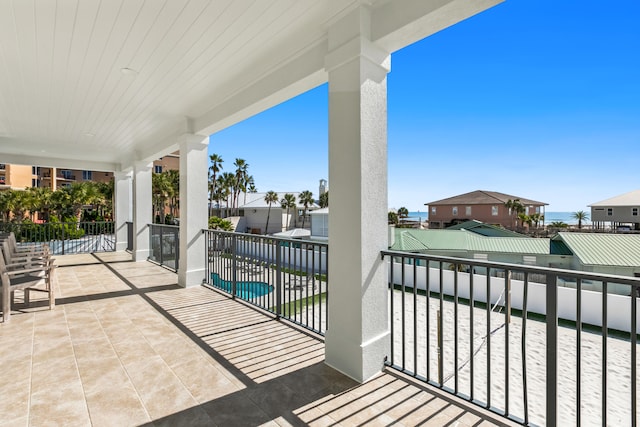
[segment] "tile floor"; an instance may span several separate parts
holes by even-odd
[[[76,426],[237,426],[248,425],[286,426],[293,425],[342,426],[367,425],[484,426],[505,424],[499,418],[426,386],[414,383],[392,372],[387,372],[364,384],[358,384],[323,364],[324,346],[323,341],[210,289],[199,287],[184,289],[176,286],[177,275],[149,262],[133,263],[126,252],[58,257],[56,308],[50,312],[43,301],[21,308],[19,294],[9,323],[0,324],[0,362],[4,380],[0,385],[0,418],[3,426],[32,426],[53,425]]]

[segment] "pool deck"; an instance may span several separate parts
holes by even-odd
[[[487,426],[511,424],[494,415],[424,384],[417,383],[393,371],[387,371],[365,384],[359,384],[324,364],[324,340],[206,287],[179,288],[176,273],[147,262],[131,262],[129,253],[58,256],[56,308],[50,311],[39,301],[28,308],[20,307],[20,294],[16,295],[18,303],[9,323],[0,324],[0,363],[3,367],[5,381],[0,386],[0,418],[5,426],[68,425],[222,426],[247,425],[285,426],[297,425],[340,426],[367,425]]]

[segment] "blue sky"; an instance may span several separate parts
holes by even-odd
[[[567,211],[588,210],[587,205],[640,187],[640,0],[597,1],[593,0],[510,0],[391,55],[393,68],[388,77],[388,140],[389,208],[407,207],[411,211],[426,210],[424,203],[478,189],[498,191],[549,203],[546,211]],[[328,178],[327,85],[315,89],[252,118],[211,136],[210,152],[223,156],[225,171],[232,171],[234,158],[246,159],[259,191],[311,191],[317,196],[319,179]]]

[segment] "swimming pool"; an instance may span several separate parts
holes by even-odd
[[[263,282],[251,281],[236,281],[236,295],[244,299],[250,299],[260,297],[268,294],[273,291],[273,286]],[[221,279],[217,273],[211,273],[212,285],[225,291],[231,293],[232,289],[232,282]]]

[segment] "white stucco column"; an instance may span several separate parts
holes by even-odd
[[[201,230],[208,228],[208,138],[200,135],[186,134],[181,136],[179,143],[180,151],[180,236],[178,278],[178,285],[185,287],[201,285],[205,276],[205,238]]]
[[[369,41],[370,17],[368,9],[360,8],[347,16],[329,30],[329,54],[326,59],[326,67],[329,74],[329,180],[331,184],[329,220],[329,326],[326,336],[326,363],[358,381],[365,381],[379,373],[383,368],[384,359],[389,353],[388,285],[386,264],[381,260],[380,251],[387,249],[387,98],[386,77],[390,67],[390,55]]]
[[[134,234],[133,257],[135,261],[146,261],[149,255],[149,231],[148,224],[152,223],[153,219],[152,196],[152,162],[139,162],[134,165],[133,180],[133,220]]]
[[[130,172],[114,172],[114,197],[115,201],[114,212],[114,221],[116,229],[116,251],[122,251],[127,249],[128,237],[128,233],[127,222],[132,220],[132,177]]]

